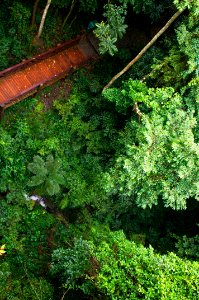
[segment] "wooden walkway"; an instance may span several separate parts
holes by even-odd
[[[40,89],[51,84],[64,77],[84,65],[88,64],[92,61],[99,59],[96,42],[92,35],[84,35],[64,43],[44,53],[30,59],[22,62],[5,70],[0,72],[0,109],[2,110],[31,95],[38,91]]]

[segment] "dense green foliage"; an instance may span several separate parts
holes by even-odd
[[[151,247],[146,249],[142,246],[126,240],[125,236],[120,232],[115,232],[110,235],[108,241],[104,241],[99,245],[94,246],[92,250],[97,260],[100,264],[100,270],[97,278],[92,279],[96,281],[96,285],[99,290],[104,292],[108,299],[191,299],[198,299],[198,284],[199,280],[198,273],[198,262],[192,263],[179,259],[175,254],[171,253],[167,255],[157,255]]]
[[[88,22],[97,23],[95,30],[101,42],[100,51],[109,51],[112,56],[106,55],[94,66],[76,72],[68,78],[7,109],[0,126],[0,300],[48,299],[161,299],[182,300],[199,298],[198,260],[199,256],[198,214],[199,168],[198,125],[199,97],[198,18],[199,12],[198,1],[123,0],[113,1],[91,1],[53,0],[49,9],[40,42],[34,40],[46,1],[40,0],[36,11],[35,22],[31,23],[34,1],[18,0],[20,1],[5,0],[0,3],[0,67],[3,69],[33,54],[72,36],[84,29],[91,29]],[[176,10],[187,8],[168,32],[121,78],[109,89],[101,93],[104,86],[139,50],[140,33],[152,35],[154,26],[162,27],[162,19],[167,20]],[[133,43],[125,49],[126,40],[130,39],[128,32],[135,23],[136,18],[138,44]],[[123,36],[120,47],[116,49],[117,41]],[[143,29],[143,22],[150,27]],[[40,202],[34,199],[38,195]]]
[[[187,112],[182,110],[183,106],[183,99],[171,88],[152,89],[147,89],[146,85],[135,81],[129,80],[119,92],[115,89],[110,89],[105,93],[109,100],[116,102],[119,110],[125,109],[130,106],[134,106],[135,102],[139,101],[140,107],[143,111],[142,118],[142,123],[138,124],[134,117],[126,124],[126,127],[121,134],[120,142],[123,147],[118,147],[120,152],[116,154],[117,158],[113,171],[107,176],[108,190],[114,194],[118,191],[123,202],[136,201],[136,203],[144,208],[149,205],[157,204],[160,195],[163,199],[167,208],[169,206],[174,208],[181,209],[186,207],[186,199],[197,195],[199,182],[197,181],[199,177],[198,170],[199,170],[198,159],[199,154],[197,145],[194,140],[193,129],[197,123],[195,118],[193,117],[194,111]]]
[[[72,249],[68,250],[58,249],[54,251],[52,256],[53,260],[51,267],[51,271],[55,274],[60,274],[62,281],[66,287],[71,288],[78,287],[86,293],[98,293],[98,295],[103,295],[103,299],[198,299],[198,262],[192,263],[188,261],[184,261],[178,257],[173,252],[166,255],[160,255],[154,252],[153,247],[145,248],[144,246],[128,241],[122,232],[109,233],[105,228],[101,229],[97,226],[92,228],[93,242],[88,241],[76,240]]]

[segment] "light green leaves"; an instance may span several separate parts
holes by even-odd
[[[122,232],[115,232],[108,235],[106,241],[99,241],[93,245],[93,252],[100,265],[98,275],[93,278],[94,284],[97,289],[108,297],[108,299],[115,300],[150,299],[188,299],[190,300],[198,298],[198,285],[199,277],[197,269],[198,269],[198,262],[193,262],[182,260],[173,253],[162,255],[155,253],[152,247],[146,248],[141,245],[137,244],[126,239]]]
[[[104,16],[108,19],[106,23],[102,21],[101,23],[97,23],[96,26],[97,27],[95,31],[94,31],[97,37],[99,38],[100,42],[100,53],[105,54],[103,53],[107,52],[111,55],[114,55],[115,52],[117,52],[117,48],[115,44],[119,38],[120,39],[121,39],[126,31],[127,26],[128,25],[124,24],[126,11],[126,5],[121,6],[117,6],[112,4],[107,4],[105,7],[106,12],[105,10]]]
[[[198,14],[199,16],[199,4],[198,0],[174,0],[174,3],[178,9],[183,9],[187,8],[192,11],[193,14],[197,16]]]
[[[193,116],[193,112],[186,112],[183,108],[183,98],[171,88],[151,88],[147,89],[147,86],[137,81],[130,80],[123,85],[123,89],[119,90],[115,88],[107,90],[104,94],[110,101],[115,102],[119,110],[124,106],[124,108],[132,107],[137,101],[142,115],[140,122],[136,121],[134,115],[126,125],[126,127],[120,135],[120,145],[116,154],[115,160],[115,164],[106,176],[107,191],[117,195],[121,199],[129,199],[128,205],[133,205],[134,202],[143,208],[150,207],[157,204],[159,199],[163,199],[165,207],[171,207],[174,209],[182,209],[186,208],[186,202],[189,197],[197,197],[199,190],[199,148],[194,139],[194,129],[196,125],[196,120]]]

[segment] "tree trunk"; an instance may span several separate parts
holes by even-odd
[[[47,3],[43,13],[39,28],[38,35],[37,33],[37,38],[39,39],[42,33],[43,28],[47,13],[52,0],[47,0]]]
[[[40,0],[36,0],[34,4],[32,16],[31,25],[33,26],[35,23],[35,17],[38,6]]]
[[[128,65],[122,70],[113,77],[108,84],[104,87],[103,91],[110,87],[114,82],[130,68],[145,52],[153,45],[156,41],[168,28],[174,21],[184,10],[184,9],[182,10],[178,10],[165,25],[152,39],[139,53],[132,61],[130,61]]]

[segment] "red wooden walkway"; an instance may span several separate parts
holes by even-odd
[[[98,55],[95,42],[92,36],[88,36],[84,35],[64,43],[55,48],[51,49],[47,52],[30,59],[22,62],[5,70],[0,72],[0,108],[2,109],[10,106],[34,93],[39,89],[51,84],[69,74],[81,66],[85,65],[94,60],[98,59]]]

